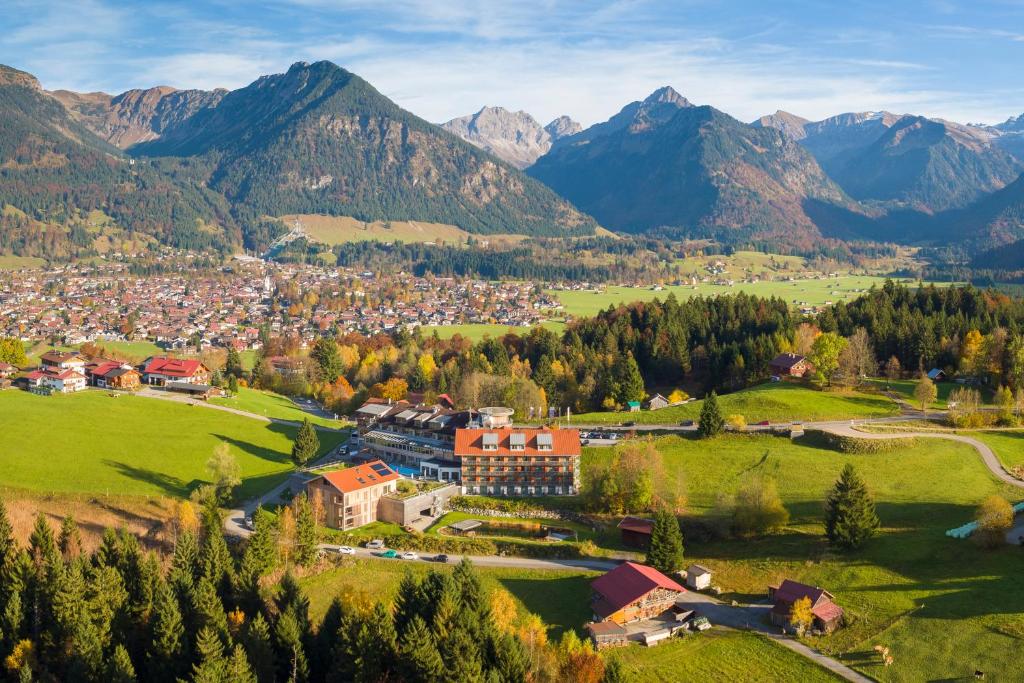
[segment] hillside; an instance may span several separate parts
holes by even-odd
[[[174,179],[152,164],[132,163],[119,150],[93,134],[71,116],[59,102],[44,92],[31,75],[0,65],[0,209],[0,252],[59,259],[94,250],[96,240],[102,238],[107,243],[128,240],[137,245],[149,237],[174,246],[193,248],[219,248],[241,240],[222,197],[217,196],[184,174]]]
[[[617,115],[555,145],[527,172],[551,186],[610,228],[634,232],[669,227],[689,235],[714,236],[731,240],[766,237],[782,239],[788,244],[810,244],[820,233],[802,206],[810,198],[826,203],[848,204],[841,190],[828,179],[810,154],[775,129],[749,126],[709,106],[696,107],[670,89],[661,89],[642,102],[629,104]]]
[[[195,157],[211,167],[208,185],[251,214],[317,213],[352,216],[360,220],[416,220],[452,224],[470,232],[558,235],[593,233],[595,222],[543,186],[497,159],[398,107],[359,77],[330,62],[296,63],[284,74],[265,76],[246,87],[226,94],[217,106],[206,108],[168,130],[159,139],[136,146],[132,152],[149,157]]]
[[[512,112],[500,107],[484,107],[474,114],[456,118],[441,124],[441,128],[521,169],[528,167],[551,148],[553,142],[577,132],[581,129],[580,125],[565,116],[559,117],[543,127],[528,113],[521,111]]]

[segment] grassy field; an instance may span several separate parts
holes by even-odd
[[[0,270],[14,270],[40,268],[44,266],[46,262],[44,259],[35,257],[9,256],[0,255]]]
[[[899,395],[912,404],[919,407],[914,395],[914,391],[918,383],[917,379],[895,380],[874,379],[870,382],[880,390],[888,387],[890,391]],[[935,384],[937,389],[937,400],[929,406],[935,409],[946,409],[948,398],[951,391],[961,385],[951,382],[940,382]],[[986,391],[982,395],[983,402],[987,402],[989,395]]]
[[[522,336],[528,333],[529,328],[521,327],[512,327],[505,325],[479,323],[446,325],[436,326],[423,326],[423,335],[430,336],[435,330],[441,339],[448,339],[458,334],[477,342],[488,336],[495,338],[511,332]],[[565,323],[558,321],[544,321],[541,326],[548,328],[559,334],[565,329]]]
[[[528,238],[521,235],[499,235],[475,236],[454,225],[416,221],[377,221],[368,223],[351,217],[310,214],[293,214],[280,217],[290,229],[297,219],[301,224],[303,231],[315,241],[330,245],[359,241],[404,242],[443,242],[449,244],[463,244],[471,238],[493,242],[516,243]]]
[[[960,432],[986,443],[994,451],[1002,464],[1007,469],[1018,466],[1024,466],[1024,430],[999,432],[993,431]]]
[[[89,391],[73,395],[38,396],[18,391],[0,392],[0,418],[2,481],[5,486],[36,491],[183,497],[208,478],[204,465],[218,444],[227,443],[241,468],[243,481],[238,494],[244,498],[271,488],[292,470],[289,454],[295,429],[201,407],[129,395],[109,396],[105,392]],[[344,434],[320,433],[323,452],[339,443]]]
[[[306,412],[296,405],[287,397],[271,392],[262,391],[243,387],[239,389],[238,394],[231,397],[211,398],[210,403],[229,407],[263,416],[292,421],[301,422],[307,417],[315,424],[338,429],[342,423],[336,420],[316,416]]]
[[[577,316],[591,316],[611,306],[639,301],[647,301],[657,298],[663,300],[672,292],[680,300],[698,296],[712,296],[742,292],[765,297],[776,296],[793,305],[822,305],[828,302],[848,301],[854,299],[872,286],[881,286],[886,278],[874,276],[848,276],[819,280],[803,280],[794,282],[774,281],[763,281],[755,283],[736,282],[734,286],[707,284],[666,286],[659,291],[651,287],[634,287],[612,286],[598,292],[549,290],[563,305],[565,314]]]
[[[739,414],[744,416],[749,424],[764,420],[776,422],[809,421],[890,416],[899,412],[896,404],[885,396],[855,392],[825,392],[788,382],[764,384],[721,396],[718,400],[723,415]],[[637,413],[621,412],[605,412],[583,413],[571,417],[576,424],[616,424],[631,421],[641,424],[676,424],[684,420],[698,420],[703,401],[699,400],[654,411],[643,410]]]
[[[655,648],[647,648],[637,644],[608,651],[608,657],[620,660],[638,683],[673,683],[678,681],[797,681],[808,683],[843,680],[827,670],[761,636],[751,633],[715,629],[698,635],[692,634],[672,640]]]
[[[842,454],[819,447],[812,437],[792,442],[784,438],[756,435],[734,435],[708,442],[667,436],[657,441],[666,465],[660,485],[673,488],[685,481],[691,516],[700,519],[712,514],[718,494],[733,492],[747,477],[763,474],[773,476],[792,519],[784,534],[751,540],[688,541],[686,558],[711,568],[726,597],[752,602],[764,598],[767,585],[787,577],[830,589],[850,616],[851,625],[817,644],[879,680],[908,681],[954,678],[972,673],[975,667],[997,675],[1016,671],[1013,653],[1024,633],[1024,584],[1017,579],[1023,562],[1020,549],[1009,547],[990,552],[945,536],[943,532],[970,520],[978,503],[989,494],[999,492],[1016,502],[1023,494],[996,482],[973,449],[965,444],[920,440],[892,453],[864,455]],[[845,463],[854,463],[874,494],[884,530],[860,551],[844,554],[830,550],[823,541],[822,500]],[[880,642],[895,652],[895,665],[885,670],[870,649]],[[610,449],[585,449],[584,466],[611,458]],[[955,643],[947,636],[955,628]]]

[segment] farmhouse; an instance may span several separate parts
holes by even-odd
[[[401,476],[381,461],[377,460],[365,464],[327,473],[308,482],[307,491],[309,498],[319,497],[323,504],[326,526],[342,530],[353,529],[377,521],[379,517],[379,508],[382,497],[397,490],[397,483]]]
[[[809,599],[814,617],[814,627],[826,633],[830,633],[840,626],[843,615],[843,609],[834,603],[834,596],[826,590],[786,579],[778,586],[768,586],[768,598],[774,604],[770,614],[771,622],[779,626],[788,627],[793,603],[805,597]]]
[[[593,592],[591,604],[595,622],[612,622],[621,625],[658,616],[674,607],[677,599],[687,591],[680,585],[654,568],[630,562],[626,562],[591,582]]]
[[[33,371],[27,374],[24,379],[30,391],[35,390],[35,393],[71,393],[83,390],[87,387],[86,379],[83,374],[73,369],[60,370],[47,368]]]
[[[54,351],[52,350],[45,353],[40,357],[41,369],[45,371],[52,371],[73,370],[82,373],[86,364],[85,359],[76,353],[69,353]]]
[[[772,374],[782,377],[788,376],[797,377],[803,377],[811,370],[811,366],[804,356],[792,353],[783,353],[774,358],[769,364],[769,369]]]
[[[178,382],[198,384],[207,384],[210,377],[210,370],[200,361],[195,359],[173,358],[162,356],[149,357],[143,364],[142,371],[143,382],[148,385],[163,386],[168,382]]]
[[[102,359],[97,359],[85,365],[85,375],[89,384],[96,387],[113,389],[130,390],[138,389],[141,384],[141,374],[129,364],[122,361]]]
[[[638,548],[645,548],[649,547],[654,524],[653,520],[629,516],[625,516],[616,527],[620,530],[622,543],[625,545]]]
[[[647,410],[658,410],[666,407],[671,404],[667,398],[658,393],[647,400]]]

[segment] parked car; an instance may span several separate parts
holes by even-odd
[[[373,550],[384,549],[384,541],[380,539],[373,539],[366,544],[366,548]]]
[[[398,553],[393,549],[389,549],[380,553],[378,557],[389,559],[393,559],[398,557]]]
[[[684,420],[679,423],[679,426],[686,427],[693,427],[695,423],[694,420]]]
[[[355,553],[354,549],[349,546],[341,546],[337,548],[337,553],[343,555],[354,555]]]
[[[758,426],[769,426],[771,421],[767,420],[761,420],[763,421],[756,422],[755,425]]]
[[[636,426],[636,422],[634,421],[628,421],[623,423],[624,428],[625,427],[632,427]]]
[[[407,551],[401,555],[401,559],[406,560],[418,560],[419,558],[417,553],[411,551]]]
[[[433,561],[440,563],[448,563],[450,558],[445,554],[439,554],[434,556]]]
[[[254,530],[254,524],[252,516],[246,516],[244,519],[243,524],[245,528],[250,530]]]

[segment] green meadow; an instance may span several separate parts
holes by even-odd
[[[342,426],[339,421],[321,417],[308,413],[295,404],[292,400],[285,396],[271,392],[241,387],[236,395],[228,397],[216,397],[209,399],[210,403],[240,410],[262,416],[284,420],[300,422],[308,418],[312,423],[326,427],[335,428]]]
[[[850,391],[821,391],[793,382],[776,382],[763,384],[717,397],[723,416],[736,414],[744,416],[748,424],[766,420],[774,422],[813,421],[891,416],[897,414],[898,406],[884,395]],[[573,415],[572,422],[578,424],[618,424],[631,421],[640,424],[676,424],[685,420],[698,420],[704,401],[696,400],[685,404],[652,411],[644,409],[638,412],[596,412]]]
[[[267,490],[286,478],[293,468],[289,455],[295,428],[196,406],[124,394],[112,396],[96,390],[70,395],[39,396],[19,391],[0,392],[0,469],[4,486],[50,493],[79,493],[185,497],[198,486],[209,481],[205,465],[216,446],[225,442],[239,463],[244,480],[237,493],[242,499]],[[344,440],[344,433],[319,433],[323,453]]]

